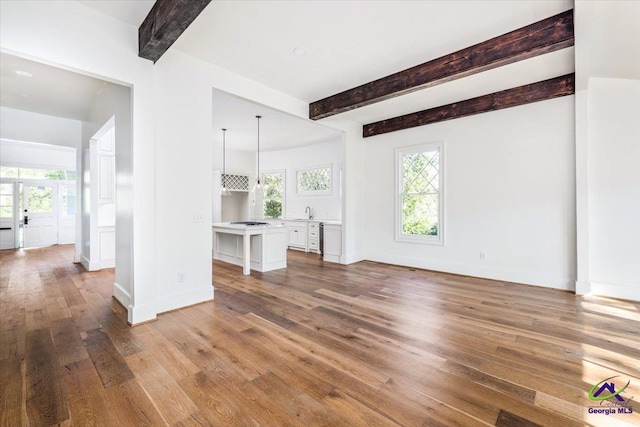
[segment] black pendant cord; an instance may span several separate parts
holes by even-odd
[[[261,116],[257,114],[256,118],[258,119],[258,124],[257,135],[258,143],[257,164],[257,172],[258,174],[257,179],[257,183],[260,184],[260,122]]]
[[[228,130],[223,128],[222,130],[223,132],[223,175],[226,175],[226,130]]]

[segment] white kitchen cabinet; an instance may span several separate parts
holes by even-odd
[[[342,225],[326,224],[325,222],[324,227],[324,251],[323,260],[329,262],[339,263],[342,253]]]
[[[320,230],[318,222],[308,222],[307,239],[307,251],[309,252],[320,253]]]
[[[287,229],[287,238],[288,246],[292,248],[306,251],[307,245],[307,226],[306,222],[291,221],[286,223]]]

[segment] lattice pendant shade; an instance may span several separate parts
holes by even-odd
[[[222,177],[222,182],[225,187],[229,190],[238,191],[249,191],[249,177],[245,175],[241,175],[223,174]]]

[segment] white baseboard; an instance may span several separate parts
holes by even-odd
[[[129,292],[116,282],[114,282],[113,293],[114,298],[118,301],[125,307],[129,307],[131,304],[131,297]]]
[[[380,254],[374,254],[368,253],[365,257],[367,260],[429,270],[489,279],[503,281],[525,284],[556,289],[574,291],[575,278],[561,277],[534,272],[512,270],[481,267],[472,265],[437,262],[420,258],[405,257]]]
[[[340,263],[346,265],[356,263],[365,260],[364,254],[360,253],[356,253],[354,254],[345,255],[343,254],[340,258]]]
[[[128,321],[132,326],[154,320],[157,318],[157,311],[155,302],[153,302],[143,305],[131,305],[127,306],[128,314]]]
[[[624,284],[595,282],[589,282],[590,288],[590,293],[594,295],[616,298],[635,301],[640,301],[640,283],[633,284],[629,283]]]
[[[576,281],[575,284],[575,291],[577,295],[585,295],[591,293],[591,284],[588,282]]]
[[[200,303],[212,300],[214,297],[214,290],[212,284],[208,284],[186,292],[176,293],[163,296],[156,301],[157,312],[161,313]]]
[[[76,253],[75,252],[73,263],[82,263],[82,254]]]
[[[81,256],[80,262],[86,270],[91,271],[97,271],[102,269],[111,268],[115,268],[115,259],[110,260],[96,261],[92,261],[88,259],[84,256]]]
[[[323,261],[325,262],[340,263],[341,259],[340,261],[341,256],[335,255],[325,254],[327,253],[323,254]]]

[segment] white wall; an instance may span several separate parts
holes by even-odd
[[[340,178],[345,156],[344,145],[342,138],[332,141],[284,150],[261,152],[261,173],[267,171],[286,170],[285,210],[284,214],[285,218],[306,218],[305,210],[306,206],[311,207],[314,217],[318,219],[337,220],[342,219],[342,191]],[[305,196],[296,194],[296,170],[325,165],[332,165],[332,192],[328,195]]]
[[[80,146],[81,128],[81,121],[19,110],[6,107],[0,107],[0,137],[6,139],[19,141],[40,143],[72,147],[78,148]]]
[[[592,293],[636,300],[640,299],[640,80],[609,79],[593,78],[589,80],[588,101],[589,144],[588,155],[589,256],[589,272]]]
[[[235,150],[227,148],[226,153],[226,171],[228,174],[255,175],[256,169],[255,152]],[[214,147],[213,152],[213,170],[218,170],[222,171],[223,164],[222,163],[222,146]]]
[[[562,98],[430,125],[366,139],[365,164],[365,255],[367,259],[436,270],[571,290],[575,279],[574,156],[573,96]],[[444,246],[438,246],[396,242],[394,236],[394,148],[444,140],[445,162],[445,185]],[[480,260],[480,252],[485,253],[485,260]]]
[[[639,270],[638,194],[640,190],[638,175],[640,134],[638,130],[638,85],[640,81],[640,55],[628,53],[640,51],[640,2],[616,1],[591,1],[577,0],[575,4],[576,100],[576,123],[577,271],[576,292],[580,294],[592,293],[601,295],[640,300],[640,277]]]
[[[55,168],[76,171],[76,149],[69,147],[58,146],[1,139],[0,142],[0,161],[2,165],[38,168]]]
[[[366,234],[364,218],[369,214],[365,209],[365,199],[368,195],[367,185],[365,175],[365,152],[367,148],[362,133],[362,124],[352,121],[332,117],[322,120],[325,124],[343,132],[343,145],[345,152],[345,163],[343,168],[342,191],[343,196],[342,217],[342,254],[340,262],[344,264],[354,263],[365,259],[364,247]]]

